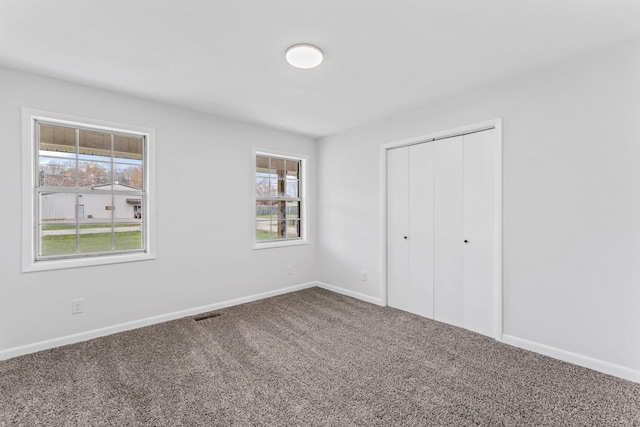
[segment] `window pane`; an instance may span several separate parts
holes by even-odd
[[[49,151],[63,153],[70,153],[75,155],[76,149],[76,138],[75,129],[67,127],[58,126],[47,124],[39,124],[39,134],[40,138],[39,143],[39,151]]]
[[[83,224],[80,226],[79,245],[79,249],[81,253],[99,252],[112,251],[112,227],[110,223],[94,223],[92,224]]]
[[[40,211],[40,219],[43,224],[49,221],[58,221],[75,223],[77,205],[82,205],[82,202],[77,203],[77,195],[72,193],[44,193],[40,195],[39,205]]]
[[[268,197],[270,194],[270,181],[267,176],[267,178],[258,174],[256,177],[256,195],[259,197]]]
[[[127,160],[131,160],[142,161],[143,157],[143,138],[139,137],[131,137],[116,135],[114,135],[114,161],[118,161],[121,162]]]
[[[269,159],[268,157],[260,156],[256,156],[256,172],[259,173],[269,174]]]
[[[103,161],[111,158],[112,153],[111,150],[111,134],[103,132],[79,129],[79,154],[85,159],[90,160]]]
[[[76,185],[75,159],[70,159],[47,157],[39,157],[39,186],[46,186],[69,187],[75,187]]]
[[[300,202],[287,202],[286,205],[286,211],[287,219],[299,219],[300,209]]]
[[[78,164],[78,187],[88,187],[99,186],[95,189],[105,190],[106,189],[111,190],[112,177],[111,150],[111,134],[102,132],[83,130],[79,130],[79,158],[81,159]]]
[[[125,223],[121,223],[115,224],[114,245],[114,250],[124,250],[143,249],[144,247],[142,239],[142,229],[140,220],[136,220],[139,222]]]
[[[287,238],[296,238],[300,237],[300,221],[298,220],[287,220],[287,233],[286,231]]]
[[[85,194],[79,195],[79,202],[82,206],[82,210],[78,211],[77,216],[80,221],[95,222],[111,222],[113,209],[113,196],[109,193],[110,186],[106,187],[96,187],[97,191],[101,188],[106,188],[106,190],[101,190],[91,194]],[[123,198],[127,196],[117,195],[116,198]]]
[[[278,180],[276,179],[271,179],[270,182],[270,191],[269,195],[272,197],[277,197],[278,195]]]
[[[131,187],[130,189],[134,189],[143,190],[143,168],[141,162],[135,161],[140,164],[114,164],[114,183],[122,186]],[[122,188],[126,190],[130,188]]]
[[[265,240],[271,240],[271,221],[269,220],[264,221],[259,219],[256,223],[256,240],[260,241]]]
[[[134,196],[130,195],[115,194],[113,197],[113,214],[114,222],[126,224],[130,223],[139,222],[143,217],[143,197],[138,195]]]
[[[299,197],[299,193],[298,189],[299,185],[297,180],[287,180],[286,183],[286,197],[291,197],[295,198]]]
[[[129,137],[114,135],[114,163],[114,180],[119,184],[139,189],[143,189],[143,138],[139,137]]]
[[[275,196],[280,197],[285,197],[286,193],[286,189],[285,180],[281,179],[280,179],[278,180],[277,181],[277,190],[275,194]]]
[[[272,202],[268,201],[256,201],[256,220],[263,220],[270,219],[271,215],[275,213],[273,208]]]
[[[61,224],[59,225],[42,225],[40,228],[40,256],[65,255],[76,253],[76,224]]]
[[[128,196],[124,199],[127,205],[124,214],[122,218],[119,216],[115,218],[115,222],[122,222],[129,223],[131,218],[135,220],[134,222],[140,223],[144,216],[143,211],[143,198],[138,196]],[[117,212],[120,213],[120,211]]]
[[[287,160],[286,163],[286,175],[287,179],[298,179],[299,177],[299,161]]]
[[[258,220],[256,223],[256,240],[261,241],[274,239],[278,238],[278,220]]]
[[[275,202],[277,213],[273,219],[277,219],[275,232],[276,234],[276,238],[286,238],[286,202],[282,201],[278,201],[280,202]]]
[[[284,159],[280,159],[272,158],[271,161],[271,178],[283,179],[285,176],[285,161]]]
[[[80,161],[78,163],[78,187],[85,187],[100,186],[95,189],[106,189],[111,190],[111,164],[104,162]]]

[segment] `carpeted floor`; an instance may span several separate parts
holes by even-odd
[[[640,385],[505,345],[483,336],[393,309],[384,308],[315,288],[218,311],[223,315],[198,322],[186,318],[0,362],[0,426],[351,426],[640,426]]]

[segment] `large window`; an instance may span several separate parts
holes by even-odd
[[[306,159],[302,157],[294,157],[262,152],[255,152],[255,236],[256,248],[279,246],[301,243],[306,243],[305,204],[305,177]]]
[[[26,210],[30,212],[29,250],[24,255],[23,270],[34,270],[106,263],[104,259],[114,262],[143,259],[149,255],[149,163],[148,158],[150,133],[132,130],[109,128],[88,123],[80,123],[30,115],[28,121],[31,150],[30,184],[31,202]],[[80,264],[73,260],[83,260]]]

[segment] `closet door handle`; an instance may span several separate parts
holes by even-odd
[[[464,242],[465,244],[469,244],[469,241],[465,239]]]
[[[408,240],[408,236],[404,236],[405,241],[407,238]]]

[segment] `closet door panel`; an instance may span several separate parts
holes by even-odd
[[[457,326],[463,326],[463,276],[462,272],[463,250],[463,235],[462,231],[463,215],[463,137],[456,137],[434,142],[435,171],[434,176],[434,319]]]
[[[387,154],[387,255],[388,306],[403,310],[409,310],[413,297],[410,292],[409,279],[410,263],[409,238],[409,146],[389,150]]]
[[[464,247],[463,277],[464,289],[464,320],[463,327],[485,335],[494,336],[494,288],[495,208],[495,130],[490,130],[464,136],[464,237],[468,242]]]
[[[433,270],[433,247],[434,234],[433,223],[434,219],[433,214],[434,199],[433,191],[434,169],[434,152],[432,142],[410,146],[409,208],[410,228],[409,240],[410,264],[409,291],[413,297],[410,301],[408,311],[433,319],[433,285],[434,281]]]

